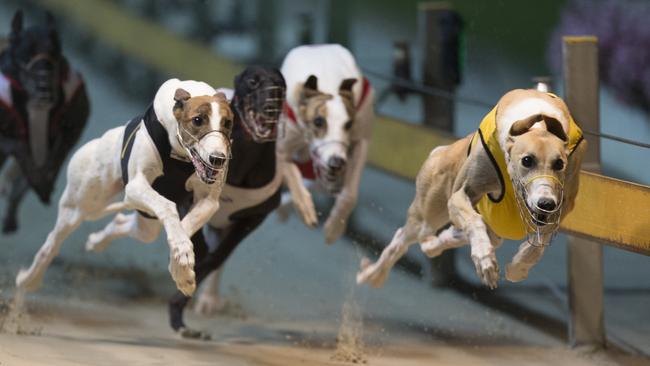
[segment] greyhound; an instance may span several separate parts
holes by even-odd
[[[89,104],[83,80],[80,74],[72,69],[63,55],[53,16],[46,12],[46,24],[23,29],[23,13],[17,10],[13,18],[7,48],[0,53],[0,167],[9,158],[9,164],[3,175],[1,192],[8,196],[9,203],[7,207],[2,229],[4,233],[14,232],[18,226],[16,218],[19,204],[30,186],[34,189],[41,201],[48,204],[61,166],[83,131],[89,114]]]
[[[190,296],[195,290],[194,259],[193,247],[190,237],[205,224],[218,208],[218,200],[227,171],[227,165],[230,154],[230,137],[233,116],[224,95],[203,82],[169,79],[159,88],[151,105],[144,114],[133,119],[125,126],[111,129],[102,136],[83,145],[73,156],[68,166],[67,185],[60,200],[56,225],[36,255],[30,268],[19,271],[16,281],[18,288],[30,291],[39,288],[45,272],[66,237],[85,220],[95,220],[108,214],[128,209],[139,210],[128,215],[118,213],[104,229],[89,236],[85,247],[90,250],[102,250],[114,239],[127,236],[146,242],[155,241],[163,225],[167,234],[170,251],[169,271],[179,290]],[[180,220],[177,205],[189,199],[194,203],[187,214]],[[124,201],[113,202],[115,196],[124,191]]]
[[[317,186],[336,197],[336,201],[325,223],[325,238],[327,243],[334,243],[344,232],[349,216],[356,205],[361,175],[367,158],[371,124],[374,118],[374,91],[359,69],[352,54],[341,45],[300,46],[290,51],[284,60],[281,70],[287,84],[287,101],[281,125],[283,130],[278,141],[278,154],[286,164],[285,178],[294,206],[308,226],[315,226],[318,221],[311,194],[303,183],[303,178],[315,181]]]
[[[539,261],[558,228],[561,219],[572,210],[578,189],[580,165],[587,145],[578,126],[573,120],[565,103],[555,95],[534,90],[513,90],[502,97],[494,109],[483,119],[478,131],[450,145],[435,148],[424,163],[416,179],[416,196],[409,209],[405,225],[398,229],[376,263],[372,263],[366,258],[362,259],[361,270],[357,275],[357,283],[367,283],[374,287],[382,287],[391,268],[413,243],[419,242],[421,250],[429,257],[439,256],[444,250],[470,244],[472,258],[478,275],[485,285],[495,289],[500,275],[495,253],[504,238],[518,240],[527,237],[506,269],[506,278],[514,283],[527,278],[530,269]],[[445,227],[451,220],[451,226]]]
[[[221,90],[231,97],[231,107],[235,114],[232,149],[234,159],[230,162],[227,179],[220,197],[220,208],[205,227],[206,235],[199,231],[193,238],[196,260],[196,280],[199,285],[207,275],[211,273],[206,285],[197,302],[197,307],[204,313],[210,313],[217,310],[220,305],[218,297],[218,285],[222,264],[246,236],[257,228],[280,203],[280,191],[283,178],[281,164],[276,157],[276,140],[279,120],[285,98],[285,82],[279,70],[252,66],[246,69],[234,79],[235,90]],[[183,311],[190,298],[179,292],[172,297],[169,304],[170,324],[182,337],[195,338],[210,338],[207,334],[187,327],[183,321]]]

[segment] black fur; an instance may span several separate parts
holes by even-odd
[[[231,215],[230,219],[232,224],[228,227],[218,231],[220,241],[215,252],[208,252],[204,236],[200,230],[191,238],[194,246],[196,264],[195,268],[197,287],[205,278],[208,274],[220,267],[243,239],[262,223],[268,214],[279,206],[281,193],[279,188],[265,201],[259,205],[242,210]],[[242,124],[240,115],[235,112],[235,122],[232,134],[232,159],[229,164],[227,183],[232,186],[244,188],[260,188],[270,183],[275,176],[276,172],[275,142],[255,143]],[[234,104],[243,102],[245,96],[259,88],[275,85],[285,87],[284,80],[280,72],[276,70],[253,66],[248,68],[235,78],[235,96],[231,105],[233,111],[244,109]],[[191,297],[184,296],[181,292],[177,292],[170,300],[169,305],[170,325],[175,331],[185,327],[183,320],[183,311]]]
[[[26,104],[30,97],[25,89],[12,87],[13,108],[18,114],[0,113],[0,168],[9,156],[14,156],[22,172],[11,184],[11,189],[3,227],[3,232],[11,232],[17,229],[16,215],[19,203],[29,187],[35,191],[42,202],[48,204],[60,168],[72,148],[77,142],[85,126],[89,113],[89,102],[83,86],[71,101],[65,105],[61,81],[69,70],[69,65],[61,51],[61,46],[52,15],[47,12],[45,24],[24,28],[22,12],[18,11],[14,16],[9,36],[9,44],[0,54],[0,71],[21,85],[25,84],[20,65],[26,64],[37,54],[46,54],[53,60],[57,70],[52,76],[57,82],[52,94],[54,105],[50,113],[50,125],[46,126],[49,130],[47,159],[42,167],[37,166],[33,159],[28,138],[29,131],[21,132],[19,125],[26,130],[27,116]]]

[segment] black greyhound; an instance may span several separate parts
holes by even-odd
[[[52,15],[46,12],[46,25],[38,25],[23,29],[23,13],[17,10],[13,18],[7,46],[0,54],[0,168],[11,155],[17,164],[10,167],[5,175],[9,201],[3,225],[3,233],[14,232],[17,228],[17,208],[30,185],[43,203],[48,204],[60,168],[71,149],[77,142],[85,126],[89,113],[89,104],[82,77],[71,69],[61,50],[61,46]]]
[[[235,121],[232,133],[232,156],[226,182],[220,200],[220,208],[207,226],[207,230],[212,231],[208,238],[218,237],[218,243],[207,243],[202,230],[192,238],[196,261],[195,269],[197,286],[213,271],[219,269],[224,262],[242,240],[263,222],[267,215],[279,205],[281,196],[280,191],[282,174],[276,165],[275,140],[277,136],[277,126],[285,98],[286,85],[279,70],[253,66],[248,68],[235,78],[235,90],[230,104],[235,114]],[[208,338],[204,333],[187,328],[183,321],[183,311],[190,298],[178,292],[169,300],[170,326],[184,337],[193,338]],[[216,248],[210,252],[209,248]]]

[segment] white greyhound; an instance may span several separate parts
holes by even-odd
[[[119,212],[104,230],[90,235],[86,244],[87,249],[100,250],[116,238],[128,236],[144,242],[152,242],[158,237],[161,227],[165,228],[170,249],[169,271],[179,290],[189,296],[195,291],[194,254],[190,236],[200,229],[217,210],[219,197],[227,170],[227,162],[230,155],[230,134],[233,116],[224,95],[203,82],[172,79],[162,84],[146,113],[130,121],[127,125],[111,129],[102,136],[85,144],[72,157],[67,169],[67,185],[60,200],[56,225],[36,255],[30,268],[21,270],[15,280],[19,289],[34,290],[40,286],[44,273],[65,239],[85,220],[95,220],[108,214],[127,209],[139,210],[126,216]],[[193,199],[193,205],[181,222],[177,208],[179,201]],[[112,202],[120,192],[124,192],[123,202]]]
[[[357,202],[360,179],[367,157],[371,126],[374,116],[374,91],[359,69],[352,54],[344,47],[332,44],[296,47],[288,53],[281,68],[287,87],[287,100],[281,125],[282,129],[277,144],[278,154],[287,164],[284,175],[294,206],[308,226],[315,226],[318,221],[311,194],[303,182],[303,178],[314,180],[318,186],[336,197],[336,201],[325,223],[325,237],[327,244],[336,241],[344,233],[348,219]]]

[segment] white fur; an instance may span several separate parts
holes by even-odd
[[[564,130],[568,136],[569,124],[568,116],[562,110],[542,99],[538,98],[527,98],[519,101],[502,111],[497,112],[496,120],[498,135],[498,141],[503,151],[506,151],[506,140],[512,126],[516,121],[524,119],[536,114],[542,114],[557,119],[562,125]],[[533,125],[533,128],[543,128],[540,123]]]
[[[101,231],[90,235],[86,245],[87,249],[102,250],[115,238],[127,236],[146,242],[156,240],[162,226],[166,229],[170,250],[169,270],[179,290],[190,296],[195,290],[193,247],[189,237],[203,226],[218,208],[218,199],[222,188],[220,183],[206,185],[195,173],[187,180],[186,189],[193,191],[194,204],[186,216],[180,220],[174,203],[164,198],[151,188],[151,183],[162,174],[162,161],[144,125],[136,133],[128,168],[130,181],[124,186],[121,176],[120,158],[124,126],[108,130],[104,135],[85,144],[72,156],[67,173],[67,185],[60,200],[56,225],[36,255],[30,268],[21,270],[16,279],[17,286],[31,291],[39,287],[46,269],[58,252],[65,238],[85,220],[95,220],[113,212],[128,209],[135,209],[154,214],[159,220],[147,219],[136,213],[125,215],[120,213]],[[180,147],[175,135],[178,123],[171,112],[174,104],[173,93],[180,86],[193,96],[214,95],[216,91],[205,83],[172,79],[161,86],[154,100],[154,107],[159,120],[167,130],[173,151],[181,157],[187,158],[185,150]],[[220,122],[219,108],[213,108],[212,128],[217,129]],[[124,192],[124,201],[111,203],[120,192]]]
[[[374,90],[370,90],[362,105],[358,105],[361,98],[363,83],[363,76],[351,53],[340,45],[299,46],[290,51],[284,60],[281,70],[287,85],[287,102],[294,111],[298,111],[298,99],[297,90],[312,74],[318,78],[318,90],[334,97],[327,102],[328,116],[327,121],[328,127],[326,136],[320,139],[308,138],[309,134],[303,121],[291,122],[285,116],[281,122],[283,129],[277,146],[278,154],[287,164],[284,174],[294,205],[306,224],[314,227],[318,221],[311,194],[303,184],[301,174],[292,159],[298,152],[318,146],[322,146],[320,153],[322,161],[327,161],[329,157],[337,155],[347,157],[347,164],[343,187],[336,197],[336,202],[325,224],[325,238],[328,243],[336,241],[344,232],[350,214],[357,202],[360,179],[367,157],[367,152],[370,135],[371,123],[374,118]],[[343,126],[349,119],[339,93],[341,81],[348,78],[358,79],[353,87],[354,101],[358,108],[351,131],[344,131]]]

